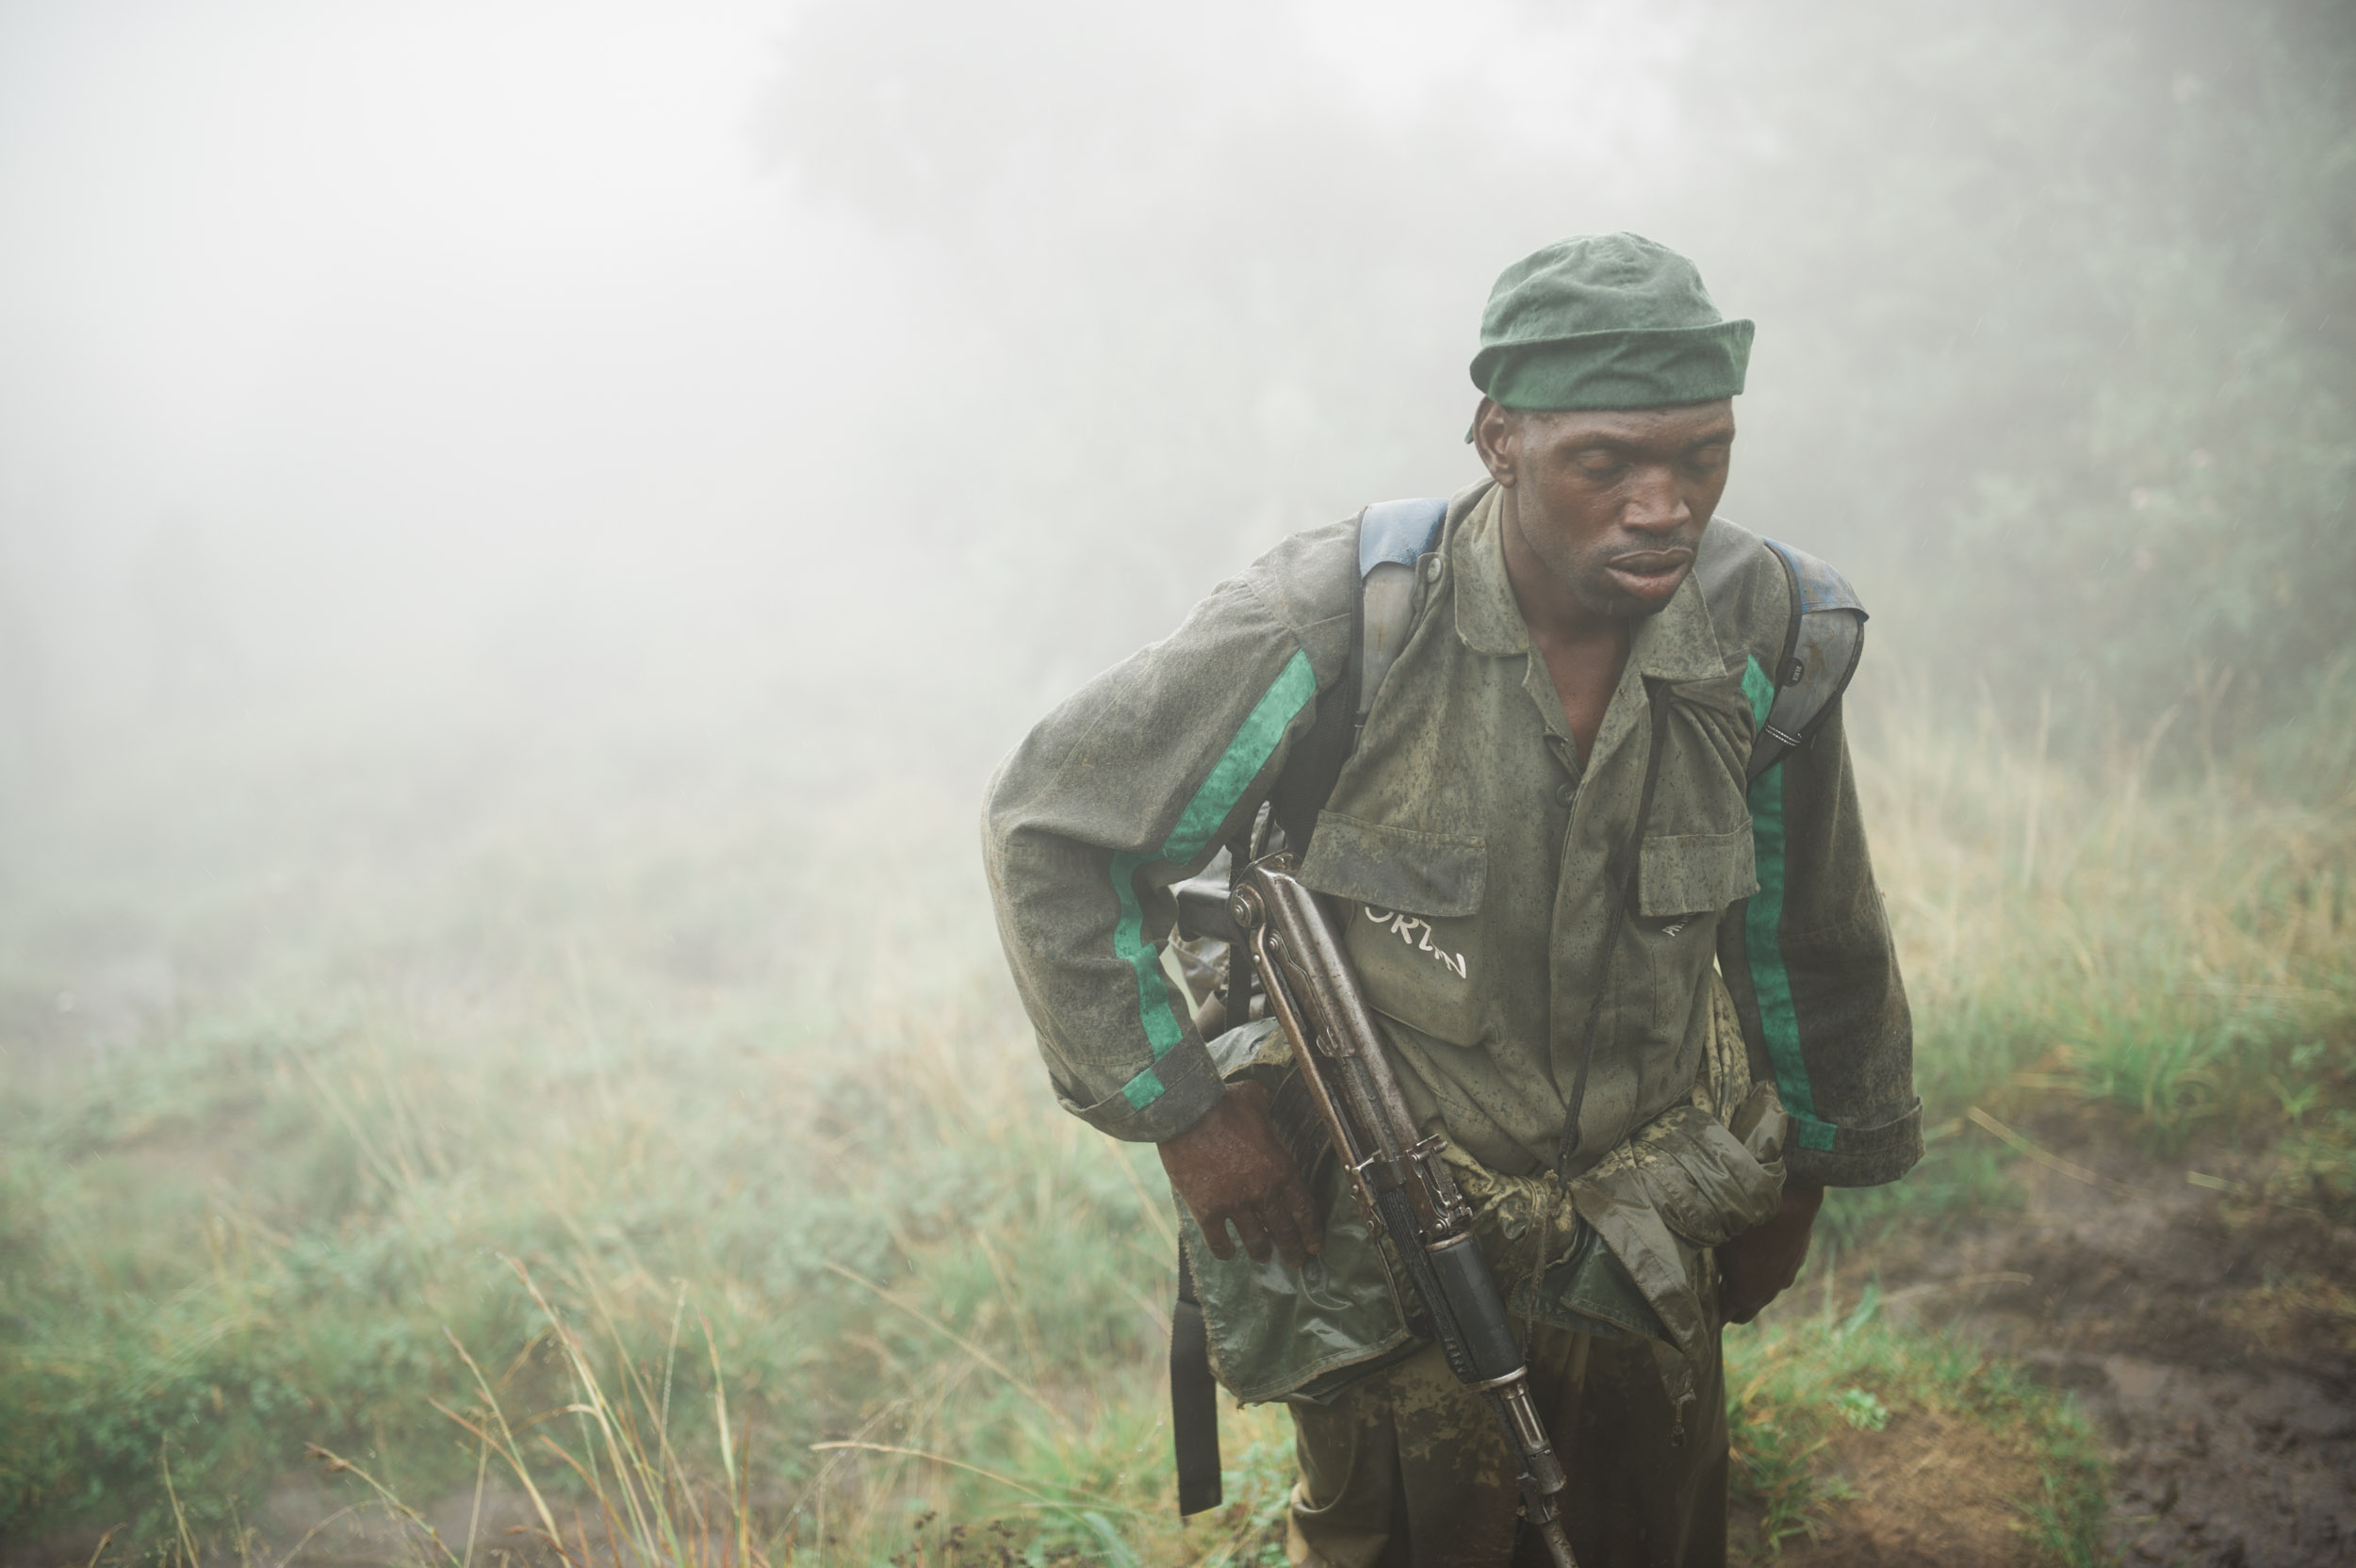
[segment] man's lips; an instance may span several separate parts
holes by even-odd
[[[1625,592],[1643,599],[1664,599],[1673,595],[1694,559],[1693,551],[1682,549],[1633,552],[1613,558],[1605,569]]]

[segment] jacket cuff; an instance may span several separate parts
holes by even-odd
[[[1799,1129],[1799,1135],[1786,1142],[1786,1184],[1857,1187],[1883,1184],[1901,1179],[1921,1159],[1923,1150],[1921,1103],[1919,1098],[1903,1116],[1882,1124],[1862,1128],[1812,1121]]]
[[[1208,1114],[1224,1094],[1224,1085],[1208,1051],[1198,1039],[1184,1039],[1112,1094],[1089,1106],[1059,1095],[1063,1106],[1104,1133],[1125,1141],[1162,1142],[1185,1133]]]

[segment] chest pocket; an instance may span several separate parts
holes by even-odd
[[[1646,970],[1652,999],[1652,1026],[1663,1043],[1685,1042],[1694,1037],[1687,1024],[1705,972],[1713,964],[1720,912],[1758,891],[1752,834],[1748,825],[1727,833],[1655,835],[1644,840],[1637,872],[1633,916],[1628,925],[1629,945]],[[1689,1070],[1680,1059],[1677,1075]]]
[[[1632,908],[1640,919],[1683,928],[1686,917],[1713,914],[1759,890],[1744,775],[1750,737],[1750,713],[1738,681],[1728,677],[1679,683],[1667,690],[1664,706],[1657,711],[1661,747],[1637,871]]]
[[[1644,841],[1639,864],[1636,910],[1640,916],[1655,919],[1716,912],[1758,891],[1753,834],[1749,825],[1726,833],[1651,836]]]
[[[1738,855],[1748,876],[1748,844],[1736,851],[1732,839],[1749,832],[1745,768],[1751,746],[1752,715],[1739,681],[1727,677],[1678,683],[1668,687],[1657,716],[1661,725],[1661,751],[1645,828],[1647,871],[1656,859],[1677,863],[1675,874],[1689,884],[1712,861],[1724,869],[1729,855]],[[1674,913],[1723,906],[1719,904],[1684,904]],[[1661,854],[1655,855],[1654,845],[1668,841]]]
[[[1479,919],[1487,873],[1485,841],[1478,837],[1443,834],[1375,824],[1328,811],[1320,815],[1301,873],[1303,883],[1331,897],[1349,956],[1374,1010],[1442,1042],[1467,1047],[1480,1043],[1484,1021],[1482,999],[1490,985]]]

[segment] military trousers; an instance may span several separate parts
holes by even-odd
[[[1317,1568],[1540,1568],[1550,1562],[1541,1539],[1519,1526],[1516,1466],[1488,1405],[1457,1382],[1437,1345],[1343,1390],[1327,1405],[1293,1401],[1300,1472],[1288,1512],[1287,1551],[1290,1563]],[[1713,1336],[1708,1366],[1694,1366],[1693,1394],[1680,1422],[1649,1343],[1595,1336],[1539,1323],[1528,1348],[1531,1392],[1568,1475],[1562,1511],[1579,1568],[1722,1568],[1726,1561],[1728,1444],[1721,1358]]]

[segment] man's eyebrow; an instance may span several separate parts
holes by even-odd
[[[1619,456],[1639,456],[1661,449],[1656,443],[1644,437],[1595,433],[1581,436],[1571,443],[1569,449],[1573,456],[1595,452],[1602,452]],[[1693,438],[1677,449],[1679,455],[1685,455],[1708,447],[1730,444],[1737,433],[1732,427],[1722,427]]]

